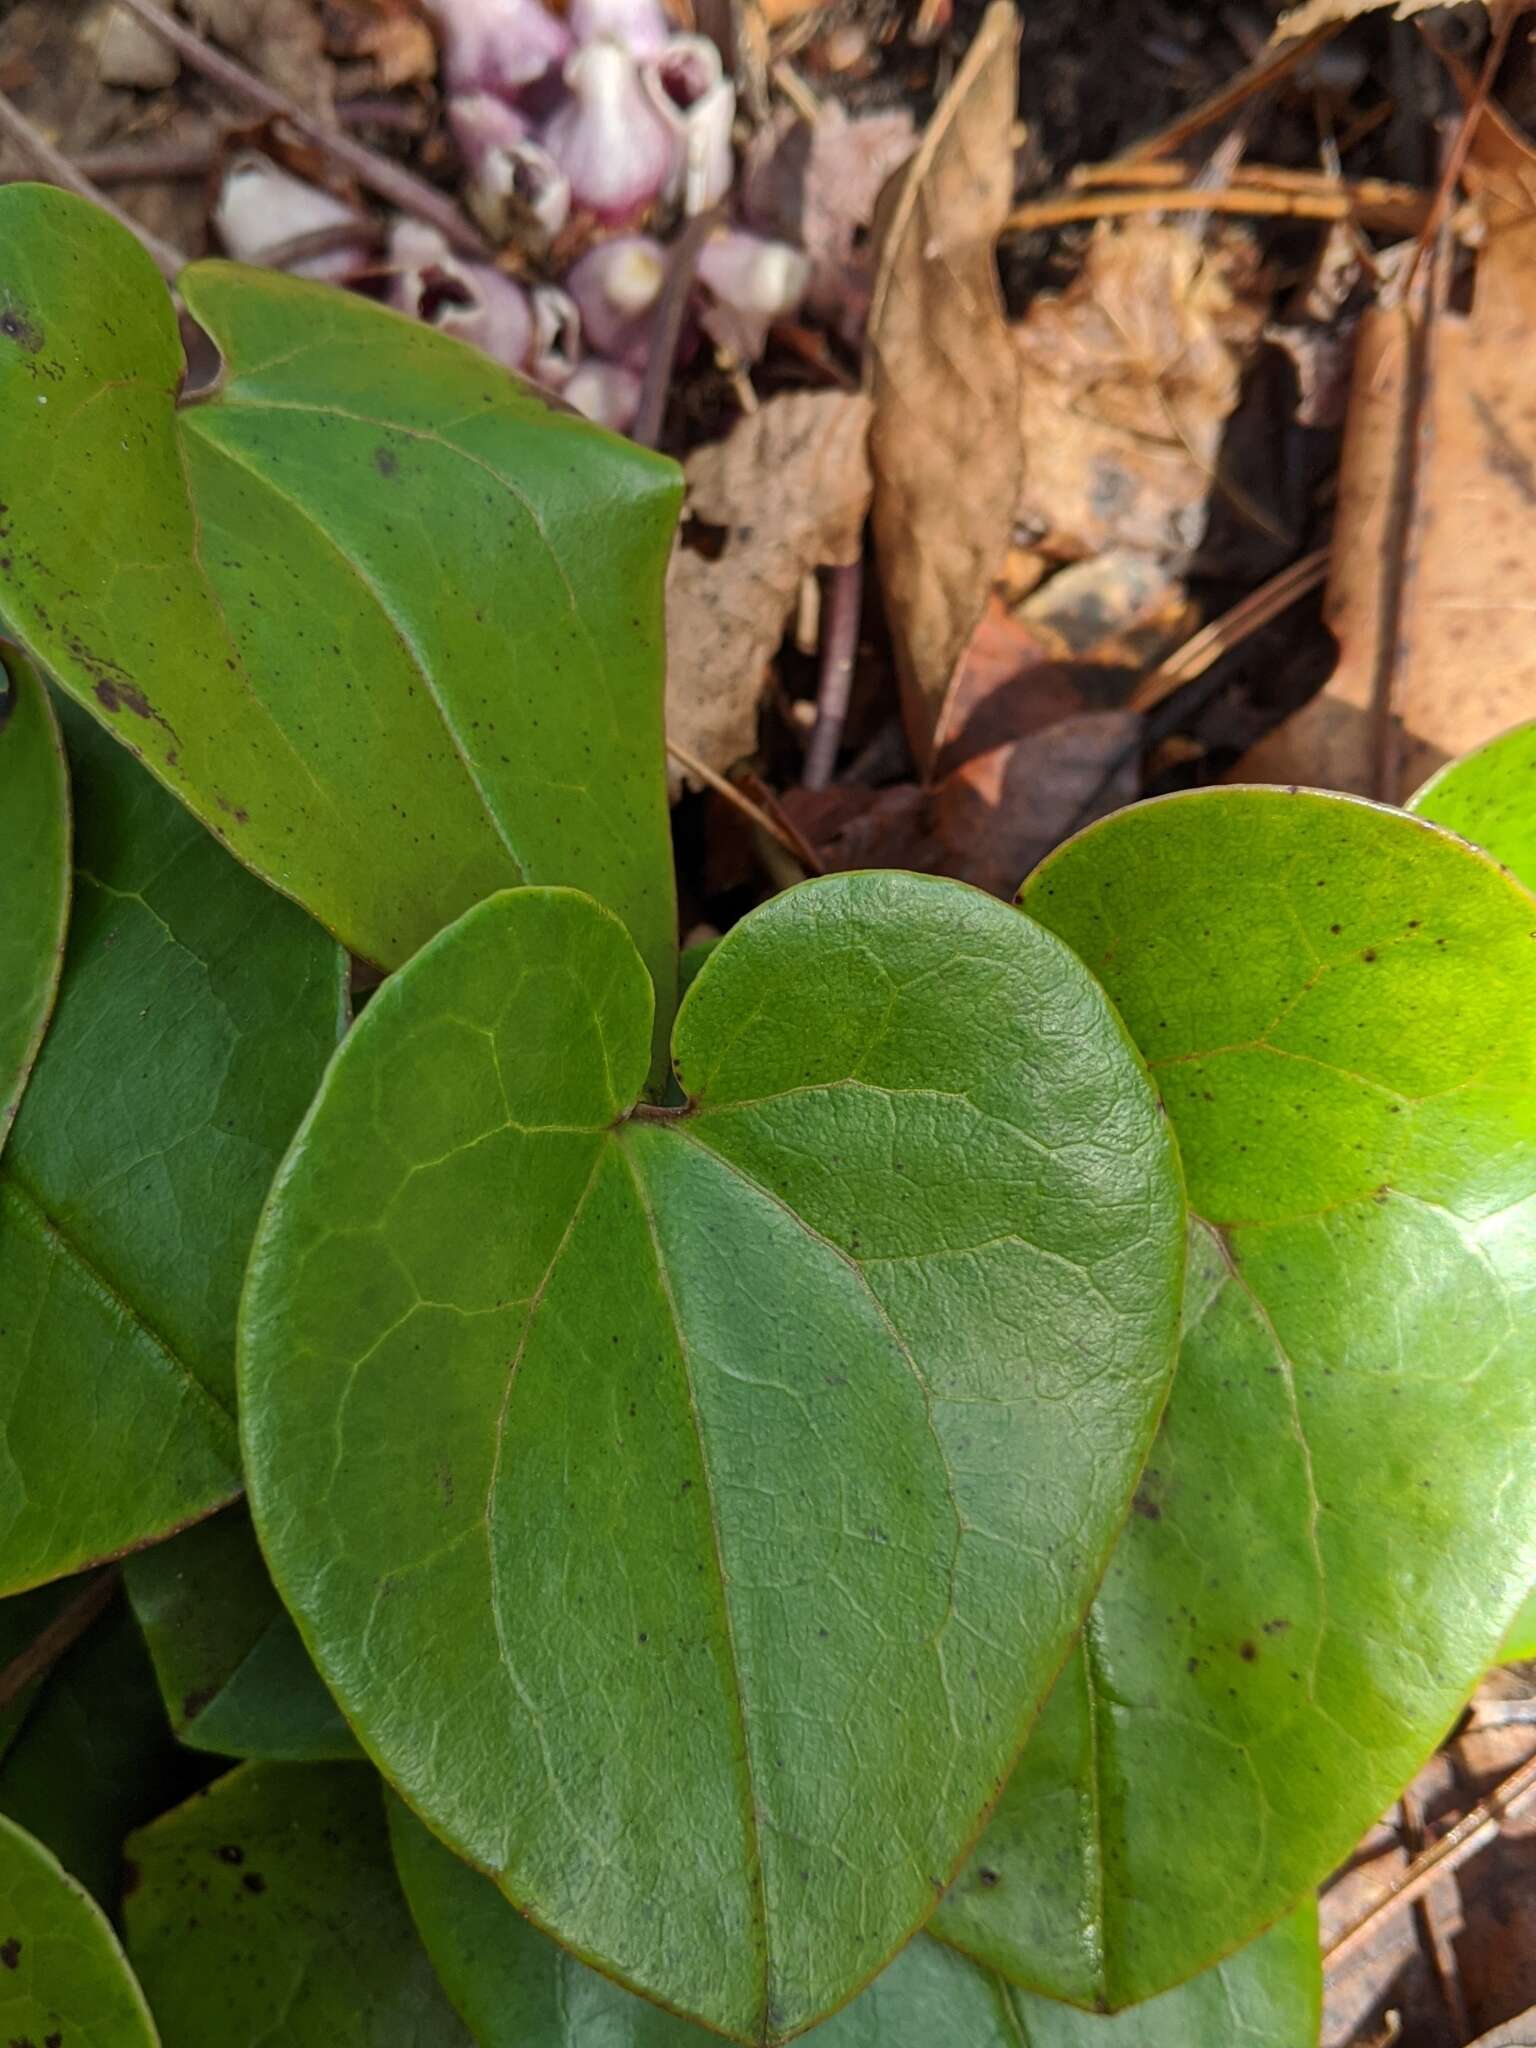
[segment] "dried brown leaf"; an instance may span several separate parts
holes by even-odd
[[[1059,554],[1084,556],[1117,545],[1140,549],[1175,564],[1186,561],[1202,539],[1217,478],[1222,434],[1238,400],[1244,362],[1263,325],[1265,297],[1250,237],[1238,231],[1200,238],[1185,225],[1139,218],[1098,228],[1079,276],[1064,292],[1039,297],[1015,332],[1022,365],[1024,467],[1019,516]]]
[[[916,133],[910,112],[903,108],[849,115],[836,100],[828,100],[813,123],[805,121],[794,108],[783,107],[749,140],[742,165],[742,203],[747,220],[762,231],[800,245],[812,263],[806,306],[855,346],[863,339],[874,280],[873,255],[862,237],[873,221],[880,191],[916,148]]]
[[[885,214],[866,352],[866,382],[875,404],[869,447],[874,475],[873,527],[908,736],[917,762],[927,772],[941,739],[954,679],[1007,551],[1019,482],[1018,361],[1003,315],[993,250],[1012,198],[1018,24],[1012,5],[1000,0],[990,10]]]
[[[1413,311],[1375,311],[1362,324],[1341,466],[1335,547],[1325,615],[1341,646],[1337,666],[1324,691],[1249,755],[1238,770],[1245,779],[1310,783],[1401,800],[1440,765],[1536,712],[1536,564],[1528,540],[1536,505],[1536,406],[1530,383],[1530,335],[1536,319],[1536,158],[1505,121],[1491,112],[1478,125],[1467,175],[1486,192],[1487,232],[1470,313],[1441,312],[1424,335],[1417,431],[1409,403],[1414,354]],[[1379,727],[1374,707],[1386,689],[1392,727]],[[1408,517],[1397,517],[1407,479]]]
[[[812,568],[857,560],[870,497],[867,439],[871,406],[863,394],[820,392],[777,395],[737,425],[724,441],[697,450],[685,464],[690,518],[725,531],[721,550],[714,558],[684,543],[674,556],[668,591],[669,662],[667,720],[670,737],[722,773],[755,747],[759,701],[803,576]]]
[[[1364,14],[1393,8],[1394,19],[1405,20],[1434,6],[1445,4],[1443,0],[1305,0],[1303,4],[1282,15],[1277,23],[1272,41],[1277,44],[1312,35],[1323,29],[1339,26]]]
[[[1138,715],[1123,711],[1104,711],[1071,718],[968,760],[933,791],[932,822],[939,847],[938,870],[1006,898],[1013,895],[1026,875],[1069,833],[1134,799],[1139,794]]]

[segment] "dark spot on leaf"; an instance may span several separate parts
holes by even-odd
[[[217,1688],[211,1686],[193,1690],[185,1695],[182,1702],[182,1716],[185,1721],[194,1720],[210,1703],[216,1695]]]
[[[11,1971],[18,1969],[21,1952],[21,1942],[15,1937],[8,1937],[0,1946],[0,1964]]]
[[[0,334],[12,341],[27,354],[37,354],[43,346],[44,336],[42,328],[20,309],[8,306],[0,316]]]
[[[1375,949],[1371,948],[1367,948],[1363,952],[1361,957],[1365,963],[1374,963],[1377,957]]]
[[[227,1844],[219,1847],[216,1853],[222,1861],[234,1865],[241,1865],[244,1861],[244,1851],[239,1845]]]
[[[1137,1515],[1150,1521],[1160,1521],[1162,1514],[1162,1507],[1139,1488],[1132,1502],[1134,1511]]]
[[[981,1867],[978,1872],[979,1881],[985,1888],[994,1888],[1000,1881],[1000,1875],[996,1870],[985,1867]]]
[[[387,446],[381,445],[375,450],[373,458],[374,467],[381,476],[391,480],[399,474],[399,457]]]
[[[152,720],[157,716],[149,701],[137,687],[124,681],[102,678],[96,682],[94,694],[106,710],[113,713],[125,708],[143,719]]]
[[[1256,1660],[1258,1653],[1257,1646],[1250,1640],[1245,1640],[1240,1646],[1239,1654],[1245,1662],[1252,1662]]]
[[[263,1894],[266,1888],[265,1881],[261,1874],[252,1871],[244,1873],[241,1881],[244,1888],[247,1892],[258,1895]]]

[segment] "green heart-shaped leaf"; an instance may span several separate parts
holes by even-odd
[[[1495,856],[1529,888],[1536,887],[1536,720],[1510,730],[1437,772],[1413,797],[1408,808],[1452,830]]]
[[[1181,1359],[1167,1415],[1085,1633],[1076,1739],[1064,1744],[1056,1801],[1032,1816],[1025,1782],[1015,1779],[957,1898],[935,1923],[1021,1983],[1114,2007],[1151,1995],[1247,1940],[1336,1864],[1432,1749],[1497,1649],[1536,1563],[1536,903],[1482,855],[1419,821],[1346,798],[1271,790],[1208,791],[1136,807],[1091,828],[1041,866],[1023,894],[1030,911],[1073,944],[1113,996],[1160,1084],[1183,1154],[1194,1224]],[[1088,1886],[1069,1902],[1042,1852],[1066,1842]]]
[[[1532,1590],[1527,1597],[1508,1630],[1499,1651],[1499,1659],[1503,1662],[1523,1661],[1536,1659],[1536,1590]]]
[[[28,1830],[107,1911],[115,1910],[120,1888],[122,1846],[125,1835],[181,1795],[189,1783],[188,1759],[173,1741],[142,1639],[126,1603],[119,1598],[61,1660],[47,1679],[15,1743],[0,1765],[0,1811]]]
[[[224,356],[218,388],[178,405],[183,366],[172,303],[139,244],[97,209],[52,188],[13,185],[0,194],[1,602],[12,625],[71,692],[151,766],[231,849],[366,958],[392,967],[483,895],[523,879],[584,887],[627,922],[668,1012],[675,971],[673,887],[663,767],[661,585],[681,488],[676,466],[550,405],[477,352],[354,295],[224,263],[191,266],[180,289]]]
[[[68,781],[61,740],[44,689],[29,665],[12,653],[0,678],[10,686],[0,701],[0,868],[6,880],[0,903],[0,1147],[4,1146],[55,1000],[69,912],[70,876],[70,826]]]
[[[1166,1128],[1117,1018],[1068,949],[1012,910],[954,883],[879,874],[815,882],[763,906],[721,943],[692,986],[673,1035],[685,1111],[636,1111],[651,1034],[651,987],[621,925],[574,891],[510,891],[473,911],[386,984],[340,1052],[273,1191],[241,1314],[242,1428],[255,1515],[278,1585],[359,1737],[416,1809],[542,1925],[620,1979],[744,2041],[785,2038],[846,2001],[925,1917],[1006,1774],[1077,1623],[1143,1457],[1167,1381],[1182,1262],[1182,1201]]]
[[[234,1318],[246,1253],[269,1180],[335,1045],[344,1009],[344,955],[312,922],[245,872],[106,735],[69,704],[61,706],[75,787],[76,875],[66,963],[55,1012],[0,1166],[0,1255],[5,1311],[0,1318],[0,1590],[15,1590],[155,1539],[230,1499],[241,1486],[233,1417]]]
[[[1229,1962],[1128,2015],[1106,2018],[1032,1996],[920,1933],[848,2007],[800,2039],[816,2048],[1218,2048],[1316,2048],[1322,2002],[1315,1902],[1309,1900],[1298,1912]],[[387,1803],[397,1869],[419,1932],[443,1983],[481,2048],[653,2048],[704,2048],[714,2035],[625,1991],[540,1934],[484,1877],[455,1857],[393,1797]]]
[[[1456,832],[1506,865],[1528,889],[1536,889],[1536,721],[1513,729],[1439,771],[1413,797],[1408,808]],[[1500,1651],[1501,1662],[1536,1658],[1536,1593],[1533,1589],[1508,1632]]]
[[[1090,2014],[1061,2002],[1011,1988],[1011,2008],[1019,2026],[1016,2048],[1317,2048],[1322,2018],[1322,1979],[1316,1900],[1312,1896],[1269,1931],[1221,1963],[1149,2001],[1117,2015]]]
[[[0,2036],[12,2041],[76,2043],[103,2048],[161,2048],[147,2005],[104,1914],[50,1853],[12,1822],[0,1817]]]
[[[167,2048],[393,2048],[473,2048],[416,1937],[393,1867],[377,1776],[363,1765],[244,1764],[128,1840],[136,1881],[125,1902],[126,1942]]]
[[[171,1722],[183,1743],[226,1756],[308,1762],[352,1759],[361,1754],[333,1700],[326,1691],[272,1583],[244,1508],[233,1508],[129,1559],[125,1574],[129,1595],[149,1648]]]

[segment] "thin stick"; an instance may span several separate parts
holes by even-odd
[[[290,97],[207,43],[202,36],[170,16],[157,0],[121,0],[134,15],[171,45],[192,67],[222,89],[281,119],[355,175],[361,184],[391,204],[439,229],[452,244],[469,254],[486,259],[493,253],[487,240],[448,197],[418,177],[306,111]]]
[[[809,865],[812,873],[825,873],[824,866],[802,839],[797,843],[784,826],[706,763],[669,737],[666,743],[668,752],[684,771],[706,785],[748,818],[803,865]]]
[[[1093,189],[1027,202],[1009,215],[1004,231],[1024,232],[1107,216],[1139,215],[1164,211],[1211,211],[1240,215],[1354,222],[1392,232],[1411,232],[1423,227],[1432,201],[1410,187],[1402,189],[1412,197],[1387,201],[1363,199],[1347,187],[1329,191],[1278,192],[1237,184],[1210,190],[1188,185],[1173,188],[1117,192]]]
[[[672,247],[667,271],[652,317],[640,398],[630,438],[643,446],[656,447],[662,431],[673,368],[700,253],[724,220],[724,207],[717,206],[692,220]]]
[[[821,657],[816,716],[801,777],[804,787],[814,790],[825,789],[832,779],[848,713],[862,611],[863,565],[861,556],[850,563],[830,569],[821,632]]]
[[[1251,161],[1234,166],[1226,183],[1235,188],[1254,188],[1296,193],[1349,193],[1362,203],[1408,207],[1425,205],[1429,195],[1411,184],[1377,178],[1347,180],[1326,171],[1280,166]],[[1189,165],[1163,160],[1123,163],[1112,161],[1078,166],[1068,177],[1067,188],[1074,191],[1107,187],[1147,188],[1180,186],[1189,183]]]
[[[1331,1943],[1324,1953],[1325,1969],[1335,1969],[1360,1946],[1382,1921],[1420,1897],[1436,1879],[1460,1867],[1490,1841],[1510,1817],[1536,1793],[1536,1756],[1531,1756],[1443,1836],[1415,1858],[1381,1898]]]
[[[1214,665],[1216,661],[1326,580],[1331,551],[1323,547],[1295,561],[1214,621],[1206,625],[1141,680],[1127,700],[1126,709],[1146,713]]]
[[[116,1592],[121,1572],[114,1565],[94,1575],[25,1649],[0,1668],[0,1712],[9,1707],[35,1680],[45,1676],[102,1613]]]
[[[221,150],[210,143],[191,144],[156,140],[110,146],[82,154],[76,161],[76,170],[99,185],[143,181],[189,181],[206,177],[220,158]]]
[[[0,129],[8,134],[46,182],[54,184],[96,204],[139,240],[165,278],[172,283],[187,264],[187,256],[121,211],[51,143],[5,95],[0,93]]]

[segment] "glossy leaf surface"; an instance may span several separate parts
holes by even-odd
[[[1417,820],[1346,798],[1234,789],[1139,806],[1085,832],[1036,871],[1023,900],[1099,973],[1149,1060],[1179,1137],[1195,1223],[1180,1364],[1165,1422],[1086,1629],[1078,1730],[1063,1742],[1062,1792],[1036,1824],[1017,1778],[972,1865],[1000,1881],[965,1895],[964,1943],[1022,1982],[1078,2000],[1124,2004],[1155,1993],[1246,1941],[1335,1865],[1431,1750],[1498,1649],[1536,1561],[1536,903],[1482,855]],[[1090,1882],[1067,1913],[1045,1849],[1052,1842]]]
[[[377,1776],[363,1765],[245,1764],[129,1839],[129,1852],[139,1875],[125,1908],[128,1947],[167,2048],[472,2048],[417,1939],[394,1872]]]
[[[1536,720],[1515,728],[1440,770],[1412,798],[1409,807],[1491,853],[1530,888],[1536,887]]]
[[[850,2005],[800,2039],[819,2048],[1208,2048],[1316,2048],[1322,1990],[1315,1905],[1311,1903],[1228,1963],[1130,2014],[1108,2019],[1021,1992],[943,1944],[919,1934]],[[444,1985],[481,2048],[702,2048],[716,2036],[651,2004],[595,1973],[532,1927],[483,1876],[459,1861],[395,1799],[389,1800],[389,1821],[396,1862],[415,1922]]]
[[[22,1588],[158,1537],[232,1497],[240,1483],[233,1414],[234,1323],[244,1263],[264,1191],[335,1044],[342,1017],[344,956],[310,920],[247,874],[89,718],[62,705],[75,791],[75,891],[65,968],[56,1009],[0,1167],[0,1270],[5,1276],[0,1348],[0,1589]]]
[[[126,1834],[169,1805],[189,1787],[188,1760],[173,1741],[144,1645],[122,1596],[66,1654],[45,1681],[16,1740],[0,1766],[0,1811],[28,1830],[108,1912],[115,1912],[122,1884],[121,1849]]]
[[[62,1870],[54,1857],[12,1822],[0,1816],[0,2039],[45,2043],[51,2039],[67,2048],[159,2048],[159,2039],[142,1996],[107,1919],[85,1891]]]
[[[225,360],[220,387],[178,407],[183,363],[171,301],[139,244],[95,208],[49,187],[13,186],[0,195],[0,407],[8,421],[0,462],[6,548],[0,595],[10,622],[68,689],[152,767],[233,850],[366,958],[392,968],[481,896],[522,879],[583,886],[625,919],[670,1010],[676,940],[662,742],[661,584],[681,487],[675,466],[548,404],[477,351],[349,293],[231,264],[192,265],[180,289]]]
[[[759,909],[720,944],[690,989],[673,1040],[686,1111],[633,1115],[651,1033],[649,983],[619,924],[573,891],[511,891],[471,913],[382,988],[342,1049],[276,1185],[254,1257],[242,1318],[242,1426],[254,1511],[279,1587],[360,1739],[418,1811],[585,1960],[720,2030],[757,2041],[801,2031],[854,1994],[924,1917],[1001,1784],[1068,1643],[1128,1496],[1167,1383],[1182,1259],[1181,1192],[1163,1121],[1117,1020],[1070,952],[1017,913],[959,885],[905,876],[850,876],[810,884]]]
[[[53,1005],[62,961],[70,890],[70,826],[68,780],[61,739],[44,689],[30,665],[12,653],[0,669],[0,869],[5,877],[0,899],[0,1147],[4,1146]]]
[[[1019,2029],[1018,2048],[1317,2048],[1321,2024],[1323,1991],[1316,1902],[1310,1898],[1284,1920],[1224,1962],[1145,2003],[1115,2015],[1096,2015],[1019,1989],[1010,1989],[1011,2008]]]
[[[166,1709],[181,1741],[226,1756],[295,1761],[346,1760],[360,1754],[336,1705],[322,1683],[270,1579],[245,1510],[237,1506],[129,1559],[125,1574],[129,1594],[152,1655]]]
[[[1527,1594],[1526,1599],[1507,1632],[1499,1653],[1500,1661],[1509,1662],[1536,1659],[1536,1590]]]
[[[1409,808],[1458,833],[1508,867],[1527,888],[1536,890],[1536,721],[1510,731],[1441,770],[1414,795]],[[1500,1648],[1501,1662],[1536,1658],[1536,1590],[1531,1591]]]
[[[703,2048],[719,2036],[645,2001],[590,1969],[530,1924],[486,1877],[461,1862],[395,1799],[389,1801],[389,1825],[399,1873],[418,1930],[442,1982],[481,2048],[674,2048]],[[1014,2048],[1018,2039],[1001,1980],[920,1934],[850,2006],[800,2039],[824,2048]]]

